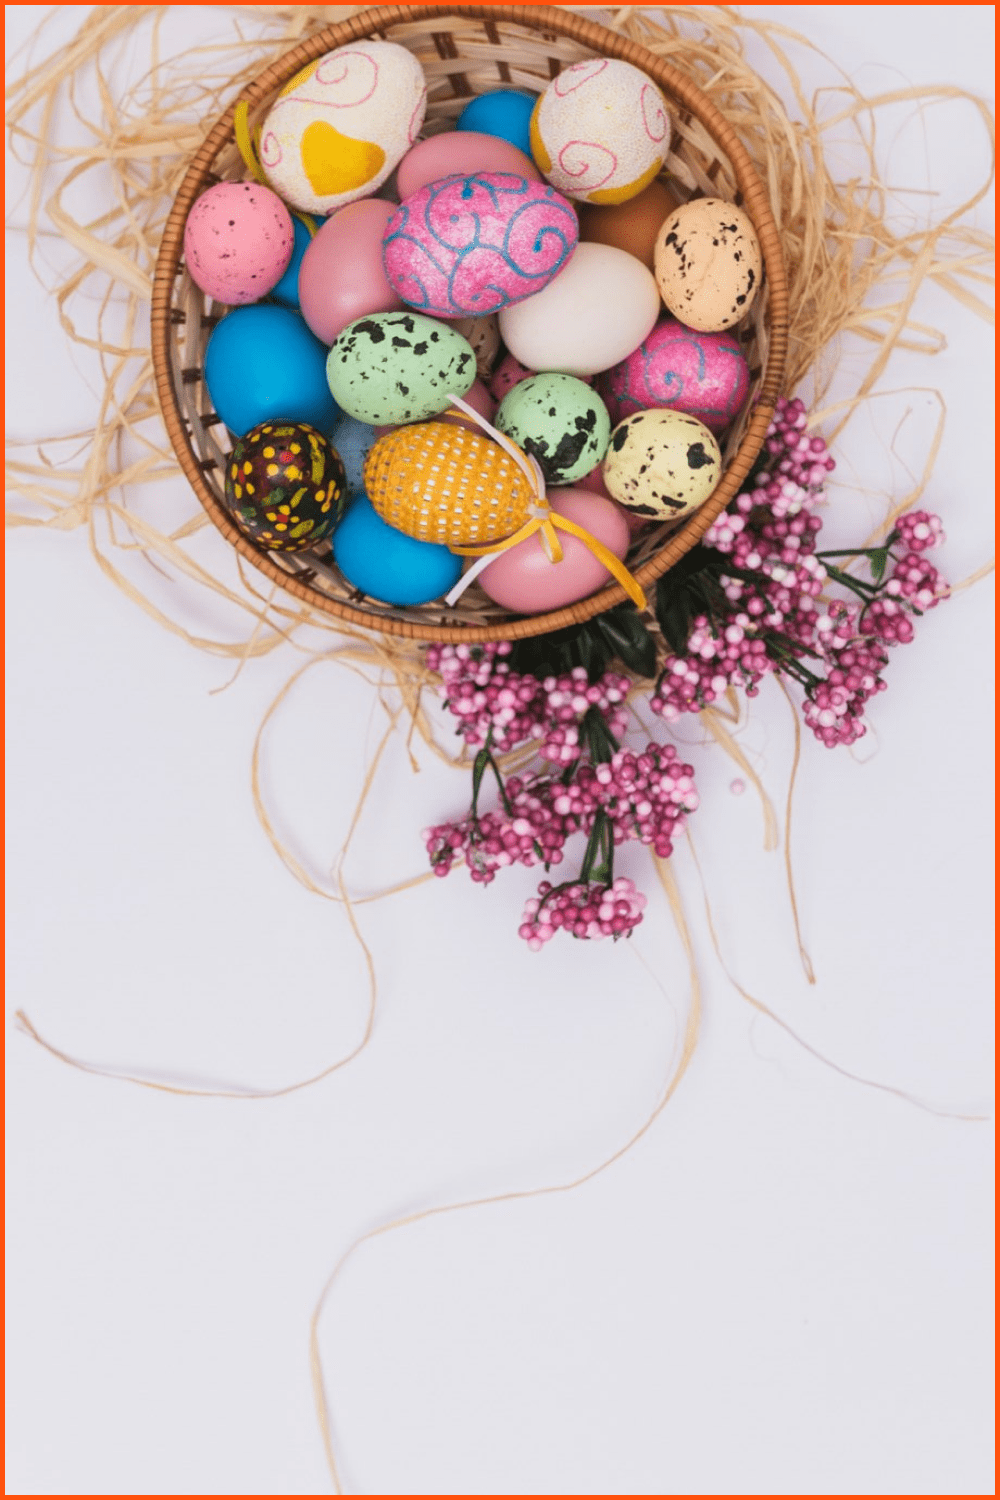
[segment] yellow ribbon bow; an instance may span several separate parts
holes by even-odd
[[[535,493],[528,520],[517,532],[502,541],[475,547],[453,546],[449,549],[458,555],[478,558],[478,562],[465,573],[445,599],[452,605],[481,572],[500,554],[537,534],[550,562],[557,563],[563,559],[563,549],[557,532],[562,531],[580,539],[621,586],[639,609],[645,609],[647,601],[640,584],[615,554],[595,537],[576,523],[552,510],[546,495],[544,477],[535,458],[525,453],[504,434],[495,429],[463,399],[451,395],[451,403],[470,417],[509,453],[527,477]]]

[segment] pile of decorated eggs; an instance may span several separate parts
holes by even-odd
[[[475,557],[475,586],[503,608],[523,615],[554,610],[604,588],[644,525],[685,519],[709,498],[723,473],[719,442],[745,409],[751,381],[740,328],[761,285],[762,257],[752,223],[738,207],[712,196],[685,201],[666,175],[673,126],[659,86],[629,62],[598,58],[568,66],[538,96],[506,88],[471,99],[453,129],[422,138],[428,90],[420,64],[404,46],[364,40],[328,53],[293,77],[270,108],[247,155],[247,181],[219,183],[197,198],[187,220],[183,250],[190,279],[224,311],[208,340],[203,372],[213,410],[234,438],[225,473],[225,502],[237,528],[256,546],[271,552],[317,551],[316,565],[336,569],[356,592],[397,607],[417,605],[460,592],[463,567]],[[561,547],[552,549],[531,517],[562,517]]]

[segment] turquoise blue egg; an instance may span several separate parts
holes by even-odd
[[[330,436],[333,443],[341,457],[345,469],[347,489],[350,494],[356,494],[364,491],[363,469],[364,461],[376,440],[375,428],[343,413]]]
[[[314,234],[301,218],[293,213],[292,218],[294,239],[292,255],[288,266],[278,283],[270,291],[270,297],[285,306],[295,309],[299,309],[298,283],[299,271],[305,252]]]
[[[272,304],[261,303],[235,308],[213,330],[205,352],[204,377],[212,405],[229,430],[239,438],[259,423],[274,418],[307,424],[326,434],[332,431],[340,410],[331,394],[326,377],[327,349],[312,333],[298,312]]]
[[[521,91],[501,89],[472,98],[459,117],[455,128],[461,131],[473,131],[506,139],[531,158],[531,151],[529,127],[531,115],[538,96]]]
[[[463,559],[442,545],[417,540],[390,526],[379,517],[367,497],[362,494],[353,500],[332,539],[334,561],[348,583],[377,600],[396,606],[425,604],[440,598],[453,587],[461,575]]]

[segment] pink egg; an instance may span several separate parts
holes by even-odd
[[[491,423],[496,410],[496,404],[482,381],[477,379],[462,399],[487,420]],[[469,417],[457,410],[443,413],[432,420],[461,426],[482,433],[483,429]],[[413,425],[411,424],[397,424],[385,426],[375,426],[374,431],[377,438],[397,430],[399,425]]]
[[[383,259],[388,282],[404,301],[430,316],[458,318],[495,312],[542,292],[558,274],[577,246],[579,229],[574,207],[549,185],[514,173],[486,172],[446,178],[424,186],[401,204],[388,224],[383,240]]]
[[[608,499],[622,514],[633,536],[644,529],[649,523],[649,519],[618,504],[609,493],[603,479],[602,465],[598,465],[588,475],[576,481],[574,488],[583,489]],[[550,493],[559,493],[557,489]]]
[[[359,317],[397,310],[404,306],[386,279],[382,259],[382,236],[395,211],[394,205],[372,197],[347,204],[323,223],[305,251],[299,275],[299,295],[302,314],[314,335],[331,346],[345,326]]]
[[[715,432],[720,432],[737,416],[749,393],[749,369],[742,347],[732,331],[700,332],[690,329],[669,315],[661,319],[641,345],[631,354],[600,377],[599,386],[615,425],[636,412],[668,407],[698,419]]]
[[[592,594],[612,581],[611,576],[582,540],[565,532],[558,532],[564,555],[559,563],[551,563],[537,534],[498,555],[480,575],[477,581],[490,599],[516,614],[537,614],[562,607]],[[625,557],[630,541],[629,527],[619,508],[611,501],[576,487],[550,490],[548,497],[553,511],[580,525],[620,559]]]
[[[474,132],[455,131],[437,135],[417,143],[404,157],[397,170],[397,188],[400,201],[408,198],[428,184],[449,176],[488,172],[514,173],[532,181],[541,181],[540,175],[532,160],[510,142],[499,137]]]
[[[229,306],[249,304],[265,296],[279,282],[291,259],[294,242],[292,218],[284,203],[271,189],[256,183],[222,183],[212,186],[196,200],[187,218],[184,235],[184,256],[191,279],[209,298]]]

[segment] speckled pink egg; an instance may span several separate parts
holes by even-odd
[[[525,366],[512,355],[507,353],[493,373],[490,383],[490,392],[498,402],[518,383],[536,373]]]
[[[581,539],[564,532],[559,533],[564,555],[559,563],[550,562],[537,533],[503,552],[479,575],[479,584],[488,597],[505,608],[519,614],[539,614],[585,598],[612,582],[610,573]],[[579,488],[552,489],[548,496],[552,510],[575,522],[607,547],[619,560],[625,557],[630,541],[630,529],[619,507],[609,500]]]
[[[508,391],[525,379],[537,373],[525,366],[513,355],[508,352],[493,373],[490,383],[490,391],[498,403],[503,400]],[[586,384],[592,386],[596,385],[595,376],[584,375],[577,377]]]
[[[600,377],[600,389],[615,425],[636,412],[658,408],[670,408],[697,418],[716,433],[722,431],[736,417],[746,400],[750,385],[748,364],[738,339],[730,332],[700,332],[687,327],[669,315],[659,321],[648,337],[635,351]]]
[[[196,200],[186,221],[184,237],[184,256],[191,279],[209,298],[232,307],[252,303],[265,296],[278,283],[288,266],[295,243],[291,216],[283,201],[270,189],[259,184],[222,182],[211,187]]]
[[[578,243],[578,221],[572,205],[549,185],[513,173],[483,172],[465,176],[455,175],[425,186],[402,203],[387,226],[382,244],[386,278],[401,299],[421,311],[436,317],[457,318],[494,312],[539,293],[558,275]]]
[[[399,164],[396,181],[399,199],[403,201],[427,185],[453,175],[489,172],[513,173],[534,181],[541,181],[541,176],[531,158],[510,142],[502,138],[471,131],[451,131],[433,136],[414,145]]]

